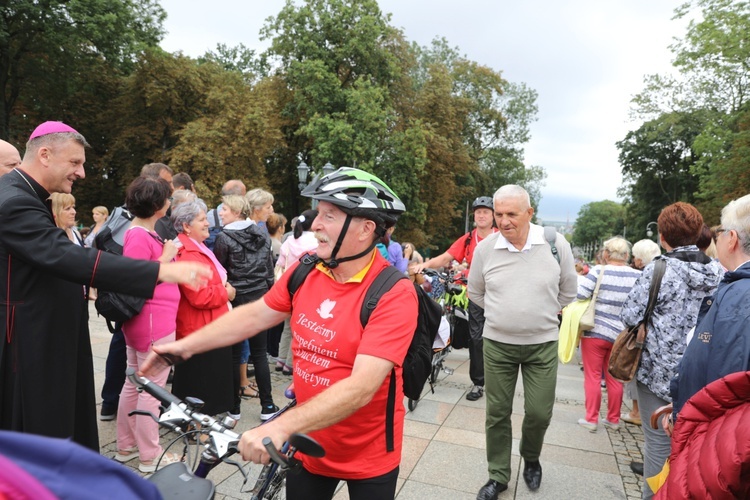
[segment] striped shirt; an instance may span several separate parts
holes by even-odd
[[[620,314],[623,304],[641,272],[628,266],[607,265],[603,266],[596,266],[585,276],[579,277],[577,300],[583,300],[591,298],[600,272],[604,268],[604,273],[595,306],[595,325],[593,330],[584,332],[583,337],[597,338],[613,342],[624,327],[620,319]]]

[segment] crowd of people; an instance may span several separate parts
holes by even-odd
[[[750,298],[750,194],[725,206],[719,227],[709,228],[696,208],[680,201],[664,208],[658,218],[658,244],[646,239],[633,245],[618,236],[604,242],[595,266],[576,259],[565,237],[533,223],[534,213],[528,193],[520,186],[506,185],[472,203],[474,227],[436,257],[424,258],[411,242],[397,242],[393,236],[405,205],[381,179],[361,170],[344,167],[312,182],[303,192],[316,206],[294,218],[287,234],[285,217],[273,211],[274,195],[260,187],[248,191],[240,179],[226,181],[219,206],[210,210],[197,196],[192,178],[161,163],[147,164],[126,189],[124,206],[131,215],[121,257],[96,249],[96,238],[116,211],[98,205],[92,211],[94,226],[79,234],[73,192],[74,181],[84,177],[86,139],[67,124],[46,121],[32,132],[22,159],[15,147],[0,141],[0,276],[5,279],[1,312],[6,329],[0,352],[0,429],[70,439],[99,452],[87,302],[97,289],[124,293],[146,299],[139,313],[116,327],[110,346],[100,419],[117,419],[117,462],[137,459],[143,473],[155,471],[162,451],[156,422],[128,415],[134,409],[158,412],[158,402],[123,379],[126,365],[166,387],[179,397],[197,397],[204,401],[202,412],[239,419],[242,399],[258,399],[263,428],[244,431],[238,447],[243,459],[265,464],[270,459],[261,439],[269,436],[278,448],[295,432],[310,433],[327,451],[323,458],[304,457],[302,473],[287,478],[287,498],[331,499],[339,482],[346,481],[350,498],[394,498],[401,459],[405,407],[387,404],[395,381],[396,401],[402,400],[402,364],[417,323],[417,293],[404,279],[383,294],[365,326],[357,318],[369,286],[388,265],[414,276],[425,269],[463,265],[467,276],[471,402],[484,397],[488,481],[477,494],[479,500],[497,499],[511,481],[512,411],[519,369],[524,387],[524,412],[519,447],[526,487],[536,491],[542,483],[541,454],[555,399],[558,359],[559,312],[575,300],[593,300],[595,326],[582,332],[580,348],[584,374],[585,412],[577,423],[593,433],[599,430],[603,386],[608,402],[601,424],[616,431],[625,422],[644,426],[644,478],[663,476],[661,481],[644,483],[643,498],[694,491],[690,476],[700,450],[690,444],[714,424],[729,426],[748,402],[731,398],[750,383],[750,377],[732,377],[721,388],[714,385],[730,374],[750,371],[750,337],[745,322]],[[657,261],[666,264],[635,379],[624,385],[609,374],[607,366],[617,334],[643,320]],[[272,395],[271,368],[293,377],[298,405],[280,415]],[[707,489],[748,493],[738,467],[724,465]],[[748,465],[750,444],[717,449],[715,463]],[[289,279],[304,254],[314,260],[313,270],[292,293]],[[705,406],[706,391],[725,404],[720,408]],[[624,394],[633,401],[631,412],[620,415]],[[669,454],[679,473],[664,473]],[[161,466],[181,459],[177,454],[165,454]],[[48,405],[56,407],[55,419],[46,418]],[[652,429],[648,418],[665,412]],[[47,393],[43,405],[35,395]]]

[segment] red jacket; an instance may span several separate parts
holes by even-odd
[[[691,397],[679,413],[678,420],[673,433],[670,460],[670,471],[666,482],[658,492],[656,499],[709,499],[750,498],[750,371],[733,373],[713,382]]]
[[[208,324],[227,312],[228,312],[228,295],[212,260],[200,250],[193,240],[183,234],[177,235],[183,246],[179,251],[176,258],[177,261],[188,261],[199,262],[210,266],[213,270],[213,275],[206,287],[196,290],[180,284],[179,288],[181,295],[177,312],[176,329],[176,337],[180,339]]]

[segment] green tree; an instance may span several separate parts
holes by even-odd
[[[0,138],[21,142],[37,122],[52,116],[78,124],[81,111],[76,109],[77,101],[70,101],[70,97],[78,97],[97,86],[89,84],[88,79],[110,78],[112,74],[126,74],[134,65],[138,54],[145,48],[156,46],[163,35],[162,23],[166,15],[156,0],[133,1],[129,0],[10,0],[4,2],[0,15],[0,89],[4,98],[0,110]],[[106,100],[108,95],[95,94]]]
[[[581,247],[589,243],[598,243],[602,240],[617,235],[622,235],[625,227],[625,208],[622,204],[608,200],[592,202],[581,207],[578,214],[572,239],[573,245]]]
[[[674,113],[663,115],[642,125],[638,130],[629,132],[623,140],[615,143],[620,151],[619,158],[624,181],[619,192],[625,199],[628,227],[645,228],[648,222],[655,220],[663,207],[677,201],[693,202],[698,185],[698,180],[692,170],[698,157],[692,148],[693,142],[704,128],[707,118],[704,112]]]

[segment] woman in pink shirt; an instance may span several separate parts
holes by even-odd
[[[156,221],[165,216],[170,205],[171,187],[165,180],[140,177],[132,182],[126,193],[126,207],[135,216],[124,238],[123,255],[133,258],[159,261],[163,263],[171,262],[177,253],[177,248],[172,241],[163,242],[155,231]],[[156,462],[162,451],[159,441],[158,424],[150,418],[141,416],[128,416],[129,412],[136,409],[149,411],[159,416],[159,402],[145,392],[139,393],[130,381],[126,380],[120,395],[117,422],[117,453],[114,459],[125,462],[140,456],[139,471],[147,473],[156,471]],[[176,317],[180,294],[177,284],[159,283],[156,287],[152,298],[146,301],[140,313],[124,323],[122,327],[127,347],[127,365],[137,370],[152,350],[152,346],[175,341]],[[168,366],[152,379],[157,385],[165,386],[169,372]],[[177,455],[169,453],[162,459],[160,467],[180,459]]]
[[[276,266],[280,266],[285,271],[297,262],[301,256],[307,253],[314,253],[318,245],[318,241],[311,230],[311,225],[318,214],[317,210],[312,209],[304,211],[297,219],[293,228],[293,235],[287,238],[282,245]],[[279,354],[278,359],[283,361],[277,361],[275,371],[281,371],[286,375],[292,375],[292,368],[291,331],[289,319],[286,319],[279,344]]]

